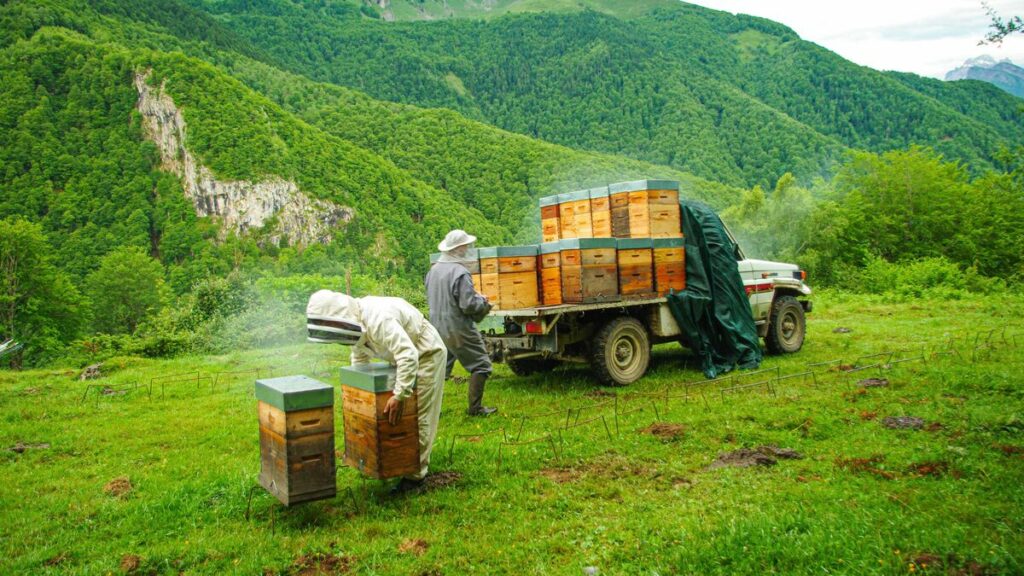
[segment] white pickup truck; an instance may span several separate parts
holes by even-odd
[[[492,312],[491,316],[503,319],[502,328],[487,330],[483,336],[493,359],[508,364],[515,374],[524,375],[550,369],[560,362],[583,362],[591,366],[599,380],[610,385],[627,385],[642,377],[650,364],[651,345],[679,340],[682,333],[664,297],[586,304],[569,304]],[[811,294],[805,274],[797,265],[745,258],[737,247],[737,265],[747,293],[759,335],[764,339],[767,351],[774,354],[793,353],[802,347],[806,331],[805,313],[811,312],[812,303],[805,298]]]

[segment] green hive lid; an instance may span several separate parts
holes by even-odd
[[[540,244],[540,253],[543,254],[558,253],[561,249],[561,241],[556,241],[554,242],[548,242]]]
[[[484,247],[477,249],[477,255],[479,259],[497,258],[497,247]]]
[[[590,200],[590,195],[589,190],[579,190],[560,195],[561,202],[572,202],[584,200]]]
[[[611,194],[647,190],[679,190],[679,182],[670,180],[639,180],[637,181],[623,182],[609,185],[609,190]]]
[[[588,190],[590,198],[600,198],[609,196],[609,189],[606,185],[605,187],[592,188]]]
[[[393,390],[396,376],[395,368],[387,363],[373,363],[341,367],[340,372],[341,385],[353,387],[375,393],[385,392]]]
[[[574,238],[572,239],[565,239],[560,241],[561,250],[591,249],[612,248],[616,247],[616,238]]]
[[[635,249],[652,248],[652,238],[622,238],[617,240],[617,245],[618,249]]]
[[[685,243],[685,239],[681,237],[676,238],[657,238],[653,239],[653,248],[666,248],[683,247]]]
[[[303,375],[256,380],[254,397],[285,412],[333,406],[334,397],[333,388],[329,385]]]
[[[539,249],[537,245],[525,245],[523,246],[506,246],[497,248],[497,255],[499,258],[508,257],[522,257],[537,256],[539,252]]]
[[[539,200],[539,206],[544,207],[559,204],[559,195],[550,195],[552,196],[541,197]]]

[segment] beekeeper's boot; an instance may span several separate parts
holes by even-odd
[[[469,407],[467,411],[467,415],[474,416],[489,416],[498,410],[492,407],[486,407],[482,405],[485,383],[488,377],[487,373],[473,373],[470,378],[468,389],[468,395]]]

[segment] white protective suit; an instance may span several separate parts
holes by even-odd
[[[351,349],[351,365],[368,364],[375,358],[383,360],[396,367],[396,380],[393,392],[400,401],[410,396],[415,388],[417,392],[420,465],[420,472],[411,478],[418,481],[427,475],[431,451],[436,437],[442,401],[447,349],[437,331],[417,309],[401,298],[371,296],[358,298],[322,289],[311,296],[306,315],[337,319],[362,325],[365,336]]]

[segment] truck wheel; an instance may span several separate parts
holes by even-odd
[[[649,367],[651,346],[647,330],[641,322],[631,317],[618,317],[604,325],[597,333],[592,343],[591,354],[592,366],[597,376],[603,383],[611,385],[627,385],[641,378]]]
[[[795,353],[801,349],[806,332],[806,322],[803,309],[799,302],[791,295],[777,297],[772,305],[770,322],[765,340],[768,353],[775,354]]]
[[[528,376],[540,372],[544,372],[553,369],[559,365],[559,361],[554,359],[548,359],[532,357],[531,358],[509,359],[505,362],[514,374],[521,377]]]

